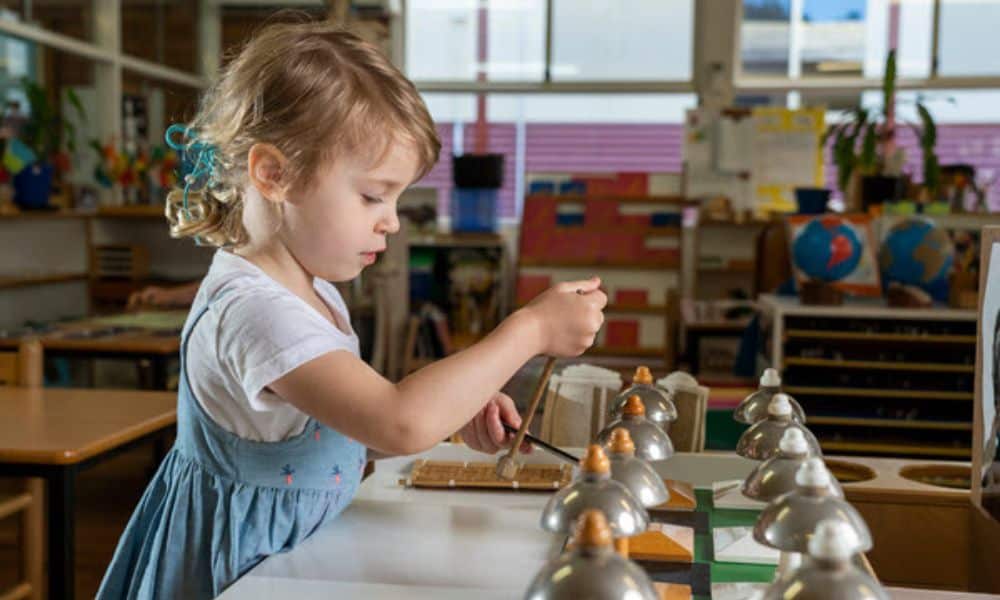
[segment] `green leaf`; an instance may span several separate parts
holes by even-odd
[[[876,153],[877,141],[876,123],[872,122],[867,125],[862,143],[861,153],[859,161],[862,168],[867,172],[873,171],[875,167],[877,157]]]
[[[896,73],[897,75],[895,49],[891,49],[887,55],[883,80],[883,111],[887,111],[889,106],[893,105],[896,82]]]
[[[923,103],[918,101],[916,105],[917,110],[921,123],[921,134],[920,139],[922,147],[933,149],[936,144],[936,125],[931,115]]]

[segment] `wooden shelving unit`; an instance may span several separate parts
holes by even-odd
[[[29,276],[0,276],[0,289],[9,289],[25,287],[87,280],[89,276],[85,273],[65,273],[61,274],[52,274]]]
[[[682,208],[698,204],[677,195],[640,195],[572,194],[564,195],[530,194],[526,196],[518,260],[518,303],[525,303],[552,283],[596,275],[601,277],[609,299],[605,326],[587,355],[604,357],[613,356],[649,359],[662,358],[665,364],[673,366],[677,334],[676,297],[682,282],[682,259],[687,232],[682,226]]]
[[[976,317],[975,311],[946,308],[918,309],[891,308],[876,302],[849,302],[841,306],[802,306],[795,297],[761,296],[759,306],[768,316],[771,363],[782,370],[784,390],[796,398],[807,412],[807,424],[828,452],[970,460],[971,455]]]

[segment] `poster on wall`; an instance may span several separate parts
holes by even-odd
[[[808,280],[819,280],[830,284],[848,294],[856,296],[878,297],[882,295],[880,272],[876,258],[876,245],[869,215],[862,214],[834,215],[787,215],[789,249],[796,283],[799,287]]]
[[[982,339],[981,400],[982,418],[980,422],[982,429],[982,446],[974,450],[981,453],[981,469],[979,474],[982,484],[982,503],[984,508],[1000,521],[1000,453],[1000,385],[1000,244],[992,244],[990,251],[990,259],[983,299],[980,323]]]

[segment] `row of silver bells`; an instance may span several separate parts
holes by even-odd
[[[843,489],[826,468],[818,442],[805,426],[806,418],[800,405],[780,390],[780,378],[774,369],[766,369],[761,379],[760,389],[747,397],[734,412],[734,419],[751,425],[737,443],[737,454],[760,462],[743,483],[742,493],[749,498],[767,503],[752,531],[757,542],[781,552],[775,579],[762,596],[767,600],[815,599],[820,600],[880,600],[888,597],[877,581],[863,569],[863,554],[872,548],[871,534],[862,517],[844,498]]]
[[[544,530],[564,535],[573,535],[572,547],[557,559],[547,564],[534,579],[526,595],[530,600],[584,598],[616,598],[655,599],[659,597],[646,572],[627,558],[627,538],[645,532],[649,524],[647,508],[668,502],[670,494],[663,480],[648,461],[665,460],[674,455],[674,447],[666,430],[677,418],[677,410],[668,392],[656,386],[648,369],[639,367],[631,385],[617,396],[611,407],[612,422],[596,436],[597,443],[589,446],[573,483],[555,493],[543,509],[541,523]]]

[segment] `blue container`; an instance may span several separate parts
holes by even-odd
[[[798,205],[798,210],[799,214],[822,214],[826,212],[826,208],[831,194],[830,190],[825,188],[795,188],[795,194]]]
[[[13,179],[14,195],[14,202],[21,208],[26,210],[37,209],[43,209],[48,207],[51,193],[53,169],[52,164],[37,162],[20,171]]]
[[[495,232],[498,227],[497,205],[498,189],[490,188],[453,188],[450,210],[452,230],[456,232]]]

